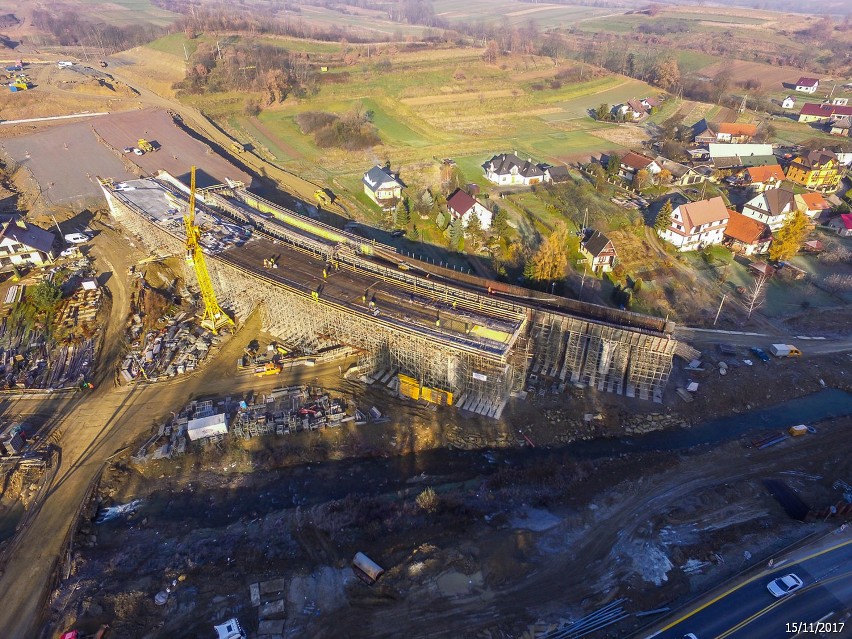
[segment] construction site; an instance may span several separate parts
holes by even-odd
[[[254,195],[236,181],[195,190],[163,171],[155,177],[119,182],[100,180],[112,215],[153,253],[162,257],[187,254],[188,234],[197,235],[196,259],[188,258],[187,281],[200,287],[202,323],[214,330],[241,320],[260,307],[264,330],[280,339],[289,348],[308,354],[343,345],[358,350],[358,372],[380,378],[399,377],[399,393],[410,398],[450,405],[499,420],[511,394],[523,395],[530,388],[544,388],[557,393],[572,385],[661,402],[676,353],[689,360],[698,353],[672,337],[674,326],[665,320],[545,295],[459,273],[399,256],[395,249],[321,223]],[[184,223],[188,210],[195,221],[193,231]]]

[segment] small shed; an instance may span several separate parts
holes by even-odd
[[[191,441],[227,434],[227,415],[223,413],[192,419],[187,422],[187,433]]]
[[[772,277],[775,272],[775,268],[763,261],[757,261],[751,263],[748,268],[756,275],[762,275],[768,277]]]

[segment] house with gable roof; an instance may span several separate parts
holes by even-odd
[[[675,245],[680,251],[699,250],[707,245],[722,243],[730,214],[722,198],[718,196],[710,199],[678,205],[672,212],[672,219],[669,227],[659,232],[661,238]]]
[[[797,82],[795,88],[797,92],[812,94],[816,92],[819,86],[819,80],[815,78],[805,77],[801,77]]]
[[[747,202],[743,207],[742,214],[746,216],[768,225],[772,231],[776,231],[783,227],[788,217],[795,209],[795,196],[792,190],[782,187],[765,190]]]
[[[478,218],[482,229],[489,229],[492,221],[492,212],[475,198],[462,189],[458,189],[447,198],[447,209],[453,219],[461,219],[464,227],[467,227],[471,219],[474,215]]]
[[[598,273],[611,271],[615,263],[617,256],[616,250],[612,241],[599,231],[592,229],[586,229],[580,244],[580,251],[587,259],[593,272]]]
[[[55,258],[54,249],[55,238],[54,234],[28,222],[23,217],[17,216],[0,225],[0,268],[26,264],[41,266],[52,262]]]
[[[768,189],[777,187],[785,179],[785,175],[781,166],[777,164],[769,165],[749,167],[745,169],[745,179],[758,193]]]
[[[403,185],[398,176],[387,169],[378,165],[376,165],[366,172],[362,179],[365,194],[374,202],[384,209],[389,209],[394,207],[401,198]]]
[[[747,255],[766,252],[772,240],[772,232],[767,224],[746,216],[735,211],[729,210],[729,218],[727,226],[724,232],[724,239],[723,243],[733,251]]]
[[[533,162],[531,158],[523,160],[515,153],[510,154],[504,153],[492,157],[482,165],[486,178],[494,184],[503,185],[530,185],[543,183],[548,181],[546,174],[539,164]]]
[[[804,155],[797,156],[788,166],[786,175],[787,179],[812,190],[832,193],[837,190],[841,179],[839,168],[839,163],[835,154],[824,150],[811,151]]]

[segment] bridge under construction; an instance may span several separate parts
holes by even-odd
[[[499,418],[511,392],[525,390],[531,378],[558,390],[573,384],[660,402],[676,354],[690,357],[692,349],[672,338],[673,325],[661,319],[547,295],[471,276],[400,256],[395,249],[329,226],[263,199],[234,183],[201,190],[197,196],[197,222],[211,280],[220,305],[238,321],[260,308],[264,330],[308,354],[344,344],[360,352],[359,365],[367,375],[399,375],[401,393]],[[113,216],[153,253],[183,255],[187,243],[182,211],[190,200],[187,187],[163,171],[155,177],[124,182],[100,181]],[[186,280],[191,285],[196,279],[189,267]]]

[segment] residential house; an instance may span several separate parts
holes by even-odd
[[[729,247],[735,252],[750,255],[766,252],[772,240],[772,233],[768,225],[746,216],[733,210],[729,210],[729,217],[727,226],[724,232],[724,244]]]
[[[852,129],[852,116],[846,116],[829,124],[829,134],[844,137],[850,137],[850,129]]]
[[[795,88],[797,92],[812,94],[816,92],[819,86],[819,80],[815,78],[801,77],[797,82]]]
[[[547,182],[545,172],[541,166],[533,162],[531,158],[526,160],[519,158],[516,153],[508,154],[504,153],[493,157],[482,165],[487,179],[492,182],[499,185],[530,185]]]
[[[705,181],[706,177],[696,168],[687,166],[666,158],[662,156],[658,156],[654,161],[664,170],[669,171],[672,177],[671,184],[677,186],[688,186]]]
[[[731,169],[744,167],[777,164],[777,160],[773,154],[771,144],[712,143],[708,145],[711,160],[717,169]]]
[[[0,226],[0,268],[19,265],[30,265],[41,266],[52,262],[55,258],[53,247],[55,240],[54,234],[39,227],[29,223],[20,216],[16,216]]]
[[[597,230],[590,229],[586,229],[584,236],[580,244],[580,251],[587,259],[593,272],[598,273],[611,271],[617,257],[617,252],[611,240]]]
[[[776,188],[785,178],[784,172],[779,164],[772,165],[749,167],[745,170],[745,179],[757,192],[761,192],[769,188]]]
[[[662,169],[657,162],[653,159],[636,152],[630,151],[620,158],[620,165],[618,175],[626,180],[631,181],[638,171],[644,169],[648,171],[652,177],[660,173]]]
[[[847,116],[852,115],[852,106],[834,105],[826,103],[819,104],[813,103],[807,103],[802,106],[798,120],[799,122],[806,123],[824,122],[826,123],[835,121]]]
[[[786,109],[790,109],[794,108],[796,101],[793,96],[788,95],[784,99],[781,104],[782,108]]]
[[[835,230],[840,236],[847,237],[852,237],[852,213],[838,215],[828,222],[827,226]]]
[[[649,113],[653,109],[659,108],[662,103],[660,99],[655,98],[651,97],[652,98],[645,98],[639,99],[641,103],[645,108]]]
[[[810,152],[805,155],[797,156],[788,167],[786,178],[809,189],[825,192],[834,192],[839,186],[841,177],[839,169],[839,163],[835,154],[824,150]]]
[[[800,194],[795,195],[795,205],[797,209],[812,219],[817,219],[821,218],[824,212],[829,210],[833,207],[820,193],[811,192]]]
[[[712,130],[706,119],[702,119],[694,124],[692,127],[693,136],[693,140],[696,145],[708,144],[716,141],[717,136],[716,132]]]
[[[719,123],[716,135],[716,142],[727,143],[748,143],[757,133],[757,125],[744,123]]]
[[[746,216],[768,225],[772,231],[776,231],[783,227],[788,217],[795,209],[795,197],[793,191],[782,187],[767,190],[757,195],[746,203],[743,207],[742,214]]]
[[[545,170],[545,182],[558,183],[568,181],[570,178],[570,174],[566,165],[558,165],[556,166],[548,166]]]
[[[448,211],[454,220],[461,219],[464,227],[467,227],[471,219],[474,215],[478,218],[481,226],[484,230],[490,228],[492,220],[492,212],[469,194],[461,189],[457,189],[454,193],[449,196],[447,200],[447,207]]]
[[[677,246],[680,251],[696,250],[711,244],[718,244],[722,242],[730,214],[721,197],[715,197],[708,200],[703,200],[680,205],[672,211],[672,222],[669,227],[659,233],[661,238]]]
[[[624,103],[616,105],[612,108],[613,115],[618,119],[622,119],[627,122],[636,121],[645,116],[649,109],[648,110],[641,101],[634,98]]]
[[[772,232],[767,225],[735,211],[729,211],[728,225],[725,231],[725,237],[724,244],[735,253],[740,253],[744,255],[754,255],[758,253],[765,253],[769,250],[769,246],[772,242]]]
[[[364,174],[362,181],[365,193],[371,200],[384,209],[389,209],[394,207],[402,197],[402,192],[403,184],[396,175],[386,168],[376,165]]]

